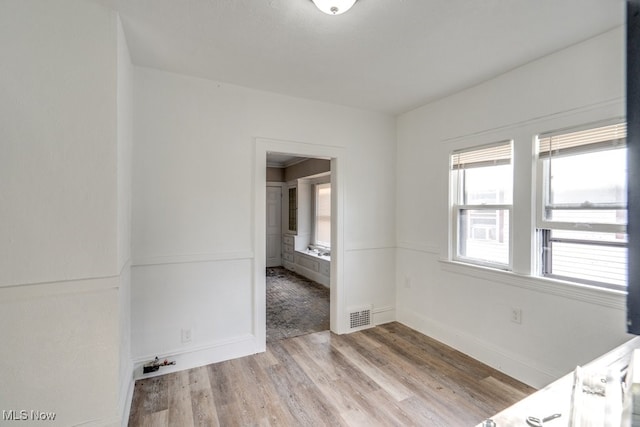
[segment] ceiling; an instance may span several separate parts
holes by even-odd
[[[302,161],[306,160],[306,158],[287,154],[279,153],[275,153],[267,152],[267,167],[284,168],[301,162]]]
[[[474,85],[538,58],[624,24],[625,0],[360,0],[344,15],[328,16],[317,10],[311,0],[114,0],[120,15],[134,64],[283,94],[393,114],[398,114]]]

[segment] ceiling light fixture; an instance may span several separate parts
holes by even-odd
[[[332,15],[338,15],[343,13],[349,10],[354,4],[357,0],[312,0],[318,9],[327,14]]]

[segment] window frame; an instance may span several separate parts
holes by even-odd
[[[449,204],[451,216],[451,226],[450,259],[457,262],[508,271],[512,271],[513,265],[513,202],[514,164],[513,160],[514,144],[513,138],[485,144],[476,145],[452,151],[449,155],[450,199]],[[511,167],[511,178],[512,182],[511,189],[511,204],[500,203],[490,204],[465,204],[464,175],[465,168],[454,168],[454,156],[466,153],[503,146],[508,144],[510,148],[509,163]],[[461,255],[461,243],[460,245],[462,213],[466,211],[499,211],[501,210],[507,211],[509,216],[508,257],[508,263],[493,262]],[[486,166],[491,166],[491,159]]]
[[[332,187],[330,181],[323,182],[317,182],[313,184],[313,208],[312,212],[313,217],[312,226],[312,245],[323,249],[330,250],[331,248],[331,242],[318,241],[318,229],[317,225],[318,221],[318,210],[319,202],[318,204],[319,190],[322,188],[328,188],[330,192],[329,195],[329,203],[331,203],[331,195]],[[329,210],[329,216],[330,231],[331,229],[331,210]]]
[[[625,124],[625,119],[621,117],[589,123],[548,132],[540,132],[534,136],[535,204],[535,220],[532,232],[535,245],[533,274],[542,278],[549,278],[606,289],[621,291],[626,291],[626,286],[568,276],[550,272],[552,253],[550,243],[561,243],[591,245],[610,247],[628,247],[628,237],[627,224],[578,221],[572,222],[547,219],[546,212],[552,205],[549,200],[551,188],[549,172],[551,157],[542,157],[540,153],[540,143],[542,139],[576,132],[592,130],[607,126]],[[625,234],[627,238],[626,243],[556,237],[551,236],[553,230],[564,231],[580,231],[598,233]],[[626,205],[605,205],[596,203],[582,204],[572,204],[556,205],[561,210],[618,210],[627,209]],[[563,154],[567,156],[577,155],[602,151],[604,148],[582,148],[578,147],[570,151],[574,154]],[[605,148],[606,150],[619,149],[621,148]]]
[[[287,213],[288,213],[287,224],[288,232],[293,234],[297,234],[298,228],[298,190],[297,186],[292,185],[288,186],[287,197],[287,202],[288,206]]]

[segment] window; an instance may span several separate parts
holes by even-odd
[[[288,191],[288,230],[291,232],[297,232],[297,187],[291,187]]]
[[[623,122],[589,128],[538,135],[538,184],[537,188],[538,210],[536,217],[539,262],[538,271],[540,275],[618,289],[626,289],[627,251],[627,238],[626,229],[627,217],[626,126]]]
[[[314,185],[315,201],[314,224],[314,245],[330,248],[331,246],[331,183],[324,183]]]
[[[511,159],[512,155],[512,141],[506,141],[490,145],[453,152],[451,156],[451,185],[453,225],[454,259],[462,261],[508,269],[510,268],[511,251],[510,236],[510,221],[512,209],[512,193],[513,179]]]

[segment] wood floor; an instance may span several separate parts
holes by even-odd
[[[436,341],[395,322],[347,335],[336,335],[325,331],[269,343],[264,353],[153,378],[136,381],[129,422],[130,426],[442,426],[450,427],[472,426],[521,399],[535,390]]]

